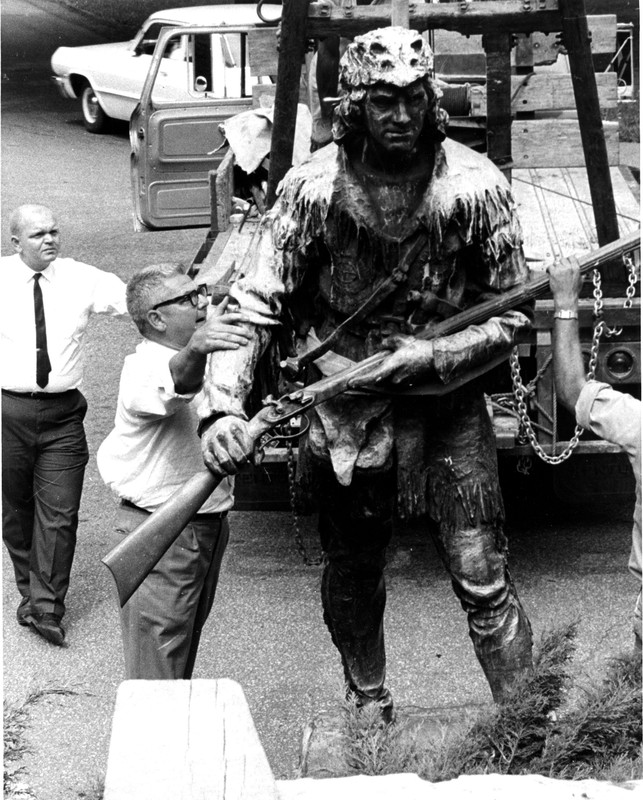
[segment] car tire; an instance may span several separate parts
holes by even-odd
[[[98,102],[98,99],[93,88],[89,82],[85,82],[81,88],[80,94],[81,108],[84,125],[87,131],[94,133],[98,133],[103,132],[109,119]]]

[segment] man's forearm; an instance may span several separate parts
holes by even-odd
[[[574,412],[577,400],[586,381],[578,327],[578,320],[574,318],[554,319],[553,361],[556,392],[559,399],[570,411]]]
[[[553,362],[555,386],[558,397],[567,408],[574,413],[577,400],[586,381],[578,327],[578,310],[582,279],[578,263],[574,257],[552,264],[549,269],[550,285],[554,300]]]
[[[175,354],[171,359],[169,363],[170,371],[174,383],[175,391],[179,394],[186,394],[197,391],[201,387],[207,363],[207,356],[194,350],[187,346]]]

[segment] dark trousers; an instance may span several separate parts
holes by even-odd
[[[222,560],[229,538],[229,528],[226,515],[206,515],[196,515],[186,527],[121,610],[121,626],[127,679],[191,679],[202,630],[213,606]],[[149,515],[147,511],[122,504],[117,514],[116,529],[112,544],[116,547],[123,537],[137,528]]]
[[[89,458],[83,423],[88,404],[79,390],[72,391],[38,397],[2,392],[2,452],[3,538],[13,563],[18,590],[23,597],[30,598],[33,613],[53,613],[62,617],[65,612],[65,597],[68,589],[75,548],[78,517],[85,467]]]
[[[426,488],[429,512],[427,526],[452,581],[453,588],[467,614],[470,636],[495,700],[502,701],[515,680],[531,670],[531,628],[514,588],[507,564],[507,551],[493,434],[482,396],[465,394],[434,403],[431,408],[434,421],[427,433],[424,464],[417,464],[418,471],[427,466]],[[383,571],[386,549],[391,537],[396,485],[394,470],[378,473],[356,471],[350,486],[340,487],[329,468],[319,467],[317,476],[320,493],[320,536],[326,556],[322,580],[322,599],[325,621],[342,658],[347,686],[365,701],[375,700],[385,707],[392,701],[385,687],[385,655],[383,621],[386,593]],[[439,608],[427,612],[439,614]]]

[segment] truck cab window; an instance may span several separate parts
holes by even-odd
[[[193,68],[194,82],[193,89],[197,92],[209,92],[212,88],[212,57],[211,42],[212,36],[208,34],[197,34],[192,37],[193,45]]]
[[[251,79],[247,58],[246,34],[232,33],[223,34],[198,34],[193,37],[194,68],[193,89],[196,93],[205,94],[210,98],[235,99],[252,96],[251,85],[257,81]]]
[[[153,55],[154,50],[163,24],[159,22],[151,24],[143,33],[142,37],[136,47],[135,51],[137,55]]]

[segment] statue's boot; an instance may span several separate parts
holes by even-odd
[[[477,656],[489,684],[495,703],[504,703],[510,698],[512,690],[516,683],[528,678],[533,672],[531,626],[517,599],[514,595],[504,616],[504,623],[492,633],[481,637],[475,629],[475,625],[471,625],[471,635]]]

